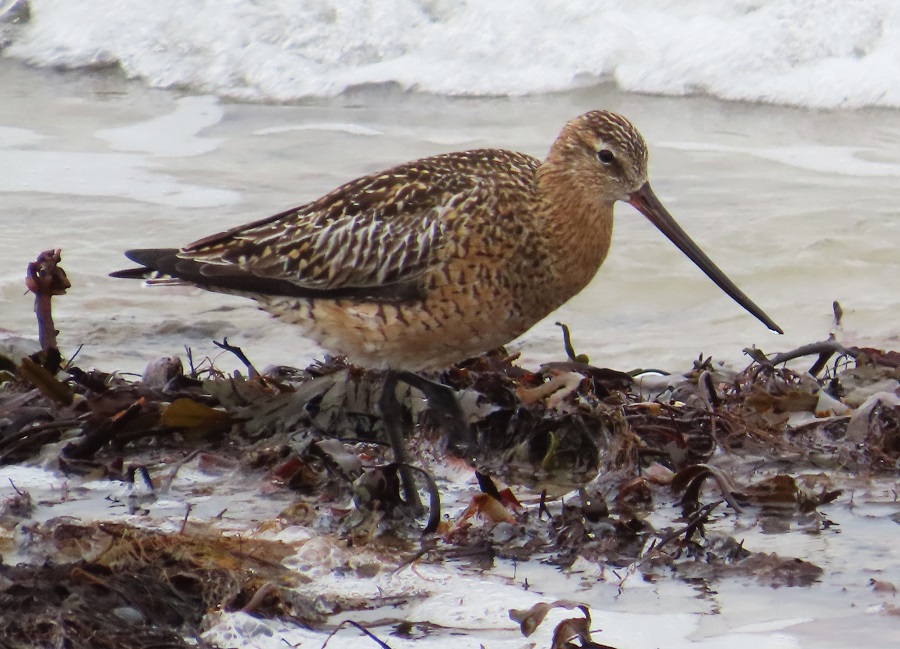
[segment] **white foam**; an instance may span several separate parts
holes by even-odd
[[[391,83],[407,89],[452,95],[515,95],[559,91],[612,79],[625,90],[675,95],[703,93],[728,99],[819,107],[900,106],[900,7],[890,0],[685,0],[676,3],[642,0],[596,3],[591,0],[484,0],[461,3],[450,0],[335,0],[253,3],[246,0],[220,0],[214,3],[186,3],[181,0],[95,0],[89,4],[64,0],[31,0],[31,21],[17,32],[6,53],[37,65],[72,67],[118,64],[127,74],[158,87],[187,87],[221,96],[256,101],[290,101],[312,96],[333,96],[357,85]]]

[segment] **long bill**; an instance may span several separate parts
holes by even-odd
[[[677,223],[657,198],[647,182],[629,196],[629,203],[637,209],[702,270],[709,278],[734,300],[773,331],[780,334],[784,331],[731,281],[712,261]]]

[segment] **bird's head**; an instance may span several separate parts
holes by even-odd
[[[608,111],[598,110],[589,112],[574,119],[567,123],[553,147],[548,160],[557,170],[562,171],[584,191],[589,193],[594,199],[611,204],[618,200],[629,201],[630,195],[647,183],[647,165],[648,153],[644,139],[634,126],[622,116]]]
[[[612,203],[622,201],[631,204],[649,220],[727,294],[772,330],[781,333],[781,329],[732,282],[708,257],[677,223],[655,195],[647,179],[648,150],[644,139],[636,128],[624,117],[610,111],[598,110],[586,113],[568,122],[553,146],[545,164],[549,176],[556,176],[568,192],[580,195],[582,205],[592,204],[612,216]]]

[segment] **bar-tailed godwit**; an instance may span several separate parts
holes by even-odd
[[[579,292],[590,282],[608,254],[613,226],[613,204],[622,200],[637,208],[734,300],[774,331],[782,332],[700,249],[677,224],[652,192],[647,176],[647,144],[634,126],[620,115],[599,109],[568,121],[544,160],[502,149],[485,149],[432,156],[351,181],[310,203],[191,243],[182,248],[128,250],[126,256],[145,267],[209,290],[251,297],[266,311],[296,326],[326,349],[367,367],[411,372],[438,369],[508,343]],[[122,271],[119,276],[136,276],[137,271]]]

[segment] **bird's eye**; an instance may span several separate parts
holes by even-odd
[[[615,158],[614,154],[610,150],[606,149],[602,149],[596,154],[600,162],[607,165],[613,162]]]

